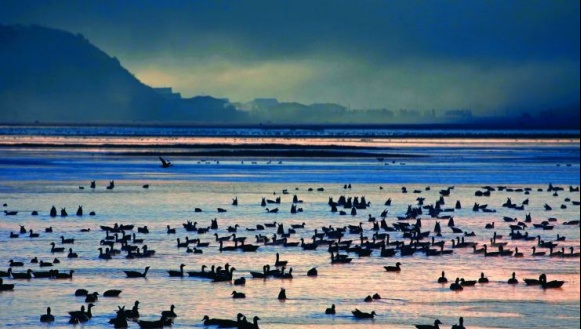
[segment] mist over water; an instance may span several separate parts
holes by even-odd
[[[130,308],[139,299],[141,320],[158,319],[160,312],[176,304],[175,328],[202,328],[202,316],[234,319],[237,313],[261,317],[260,328],[413,328],[413,324],[431,324],[438,317],[447,329],[463,315],[467,328],[579,328],[580,258],[531,257],[536,241],[511,240],[503,216],[516,217],[522,222],[528,212],[536,223],[555,217],[554,230],[535,229],[530,223],[524,232],[550,242],[563,235],[567,237],[557,247],[580,249],[579,226],[564,226],[563,222],[580,219],[579,207],[565,200],[579,201],[579,192],[569,192],[568,185],[579,186],[579,141],[558,139],[533,141],[524,137],[511,142],[483,137],[477,145],[469,139],[431,143],[424,140],[378,140],[309,139],[305,145],[333,144],[327,152],[341,151],[343,146],[352,145],[361,157],[253,157],[241,152],[228,157],[196,156],[186,154],[196,149],[204,153],[205,137],[189,137],[187,147],[175,146],[175,141],[153,134],[136,137],[118,134],[124,140],[121,148],[91,145],[101,137],[84,138],[85,144],[56,148],[37,142],[46,137],[51,141],[64,138],[62,133],[25,135],[39,144],[7,146],[16,134],[2,136],[0,167],[0,202],[8,205],[3,209],[19,211],[17,215],[0,217],[0,271],[6,271],[9,259],[26,262],[14,272],[46,270],[28,262],[35,256],[44,261],[60,258],[59,271],[76,270],[72,280],[16,280],[4,277],[4,284],[16,284],[14,292],[0,292],[1,328],[41,328],[38,318],[50,305],[57,320],[50,328],[70,328],[67,312],[79,309],[85,299],[73,296],[76,289],[103,292],[108,289],[123,289],[119,298],[99,298],[91,320],[78,328],[112,328],[107,322],[120,304]],[[299,247],[261,246],[256,253],[220,252],[213,233],[226,237],[228,226],[239,225],[237,236],[246,236],[248,243],[255,244],[255,234],[274,235],[275,228],[250,233],[244,229],[276,221],[288,229],[291,224],[306,223],[288,241],[310,240],[316,229],[362,224],[365,237],[373,238],[368,215],[377,216],[388,208],[387,223],[405,222],[397,219],[422,196],[429,205],[438,201],[440,190],[455,186],[443,207],[450,208],[460,199],[463,208],[452,213],[457,227],[477,235],[466,239],[484,245],[496,230],[510,250],[518,247],[525,257],[485,257],[468,249],[454,249],[453,255],[429,257],[419,252],[412,256],[381,258],[377,250],[369,257],[354,257],[351,264],[331,264],[326,245],[306,252]],[[137,234],[157,254],[151,258],[130,260],[118,255],[107,261],[98,258],[99,241],[106,235],[98,226],[118,223],[149,227],[151,234]],[[169,278],[166,270],[177,270],[183,262],[186,271],[199,271],[202,265],[224,266],[226,262],[235,267],[234,278],[247,277],[245,287],[190,277]],[[372,205],[353,216],[330,213],[329,196],[337,200],[341,195],[365,197]],[[261,271],[263,264],[273,265],[277,251],[293,270],[293,280],[251,278],[249,271]],[[460,276],[473,281],[483,272],[491,281],[453,293],[446,285],[435,283],[443,270],[450,281]],[[134,146],[144,139],[157,141],[156,146],[145,151],[172,152],[173,167],[162,169],[155,153],[140,154]],[[201,255],[186,253],[184,248],[176,248],[176,239],[188,236],[212,243]],[[436,221],[441,222],[446,249],[452,249],[450,240],[463,236],[448,229],[446,220],[431,219],[424,212],[421,231],[433,230]],[[60,246],[60,235],[76,239],[71,248],[80,255],[77,260],[49,252],[51,241]],[[567,281],[561,290],[525,286],[523,278],[536,278],[543,272],[552,280]],[[522,192],[494,191],[490,197],[476,197],[474,193],[485,185],[532,189],[530,196]],[[203,235],[184,231],[182,224],[190,220],[205,228],[216,217],[220,228]],[[9,238],[10,232],[18,232],[20,224],[41,234],[39,238]],[[356,308],[378,314],[374,321],[353,319],[350,311]],[[146,279],[126,279],[123,270],[143,271],[145,266],[152,266]],[[502,208],[508,197],[518,204],[528,198],[531,204],[522,211]],[[274,199],[280,195],[281,204],[267,206],[281,211],[268,214],[260,204],[261,198]],[[302,200],[303,213],[289,213],[294,193]],[[51,218],[48,214],[51,206],[67,209],[70,216]],[[473,212],[473,203],[488,204],[496,213]],[[401,273],[387,273],[382,267],[402,262]],[[566,188],[555,196],[546,190],[549,183]],[[236,301],[230,297],[233,290],[245,292],[248,298]],[[505,283],[514,271],[521,283],[515,286]],[[363,299],[378,292],[383,299],[366,304]],[[323,311],[335,303],[338,315],[328,317]],[[284,146],[299,139],[268,138]],[[276,299],[281,287],[286,289],[288,299],[283,302]],[[359,234],[347,234],[343,239],[359,244]],[[306,277],[306,271],[317,266],[319,277]],[[389,232],[391,240],[403,240],[403,232]],[[178,230],[176,235],[166,234],[166,224]],[[82,204],[85,214],[79,218],[73,213]],[[222,142],[238,145],[243,142],[222,138]],[[116,187],[110,191],[104,187],[113,179]],[[484,226],[495,221],[495,230],[486,230]],[[377,155],[395,154],[378,162]],[[383,206],[388,197],[394,201],[390,207]],[[238,197],[239,206],[231,206],[233,197]],[[96,180],[96,189],[89,188],[89,181]],[[551,204],[553,211],[545,211],[544,203]],[[55,233],[43,233],[51,225]],[[406,186],[409,193],[402,193],[401,186]],[[39,211],[39,216],[30,216],[33,210]],[[138,328],[137,323],[130,323],[129,328]],[[217,208],[228,209],[218,214]]]

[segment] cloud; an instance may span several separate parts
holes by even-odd
[[[142,81],[155,85],[170,85],[187,96],[204,93],[242,101],[258,97],[272,97],[309,103],[323,101],[340,103],[354,107],[422,108],[470,108],[483,112],[518,108],[520,109],[579,103],[580,3],[572,0],[555,1],[533,0],[499,1],[343,0],[304,0],[282,1],[265,0],[129,1],[90,0],[77,2],[32,0],[28,1],[4,0],[0,5],[0,23],[39,24],[81,33],[100,48],[115,56]]]

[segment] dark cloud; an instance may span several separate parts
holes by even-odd
[[[547,106],[579,102],[580,1],[465,1],[297,0],[287,1],[257,0],[235,1],[219,0],[177,1],[22,1],[4,0],[0,5],[0,23],[39,24],[85,34],[96,45],[115,56],[146,83],[171,85],[188,95],[204,92],[241,100],[262,96],[271,96],[306,102],[331,101],[363,107],[472,107],[483,111],[511,107]]]

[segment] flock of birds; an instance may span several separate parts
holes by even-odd
[[[480,249],[477,242],[468,240],[476,234],[463,230],[455,224],[453,212],[463,207],[459,200],[450,208],[445,207],[454,187],[439,191],[440,198],[433,204],[425,204],[425,199],[417,197],[417,205],[410,205],[405,213],[389,224],[387,220],[391,199],[384,203],[385,208],[378,218],[368,215],[367,221],[373,227],[369,230],[364,229],[362,222],[344,227],[324,227],[314,230],[311,242],[302,237],[297,241],[290,241],[298,231],[306,229],[306,223],[294,224],[287,228],[281,223],[272,222],[244,228],[245,232],[254,235],[255,244],[248,243],[252,238],[241,234],[242,229],[238,224],[227,228],[228,235],[219,236],[216,232],[211,241],[204,241],[200,238],[183,240],[177,238],[176,247],[185,249],[187,253],[203,254],[203,250],[212,243],[219,245],[219,252],[254,252],[262,246],[289,247],[301,248],[305,252],[327,247],[331,264],[347,264],[354,259],[348,255],[390,257],[399,256],[401,260],[418,253],[431,257],[447,255],[464,248],[486,257],[544,257],[579,258],[579,252],[575,252],[573,246],[568,253],[563,247],[560,251],[554,251],[560,241],[564,241],[566,237],[559,236],[553,241],[544,241],[540,235],[532,236],[520,233],[530,227],[544,231],[550,231],[558,220],[554,218],[533,225],[531,215],[527,214],[524,221],[508,217],[503,218],[511,232],[507,239],[531,241],[532,254],[509,249],[506,242],[501,241],[504,237],[495,233]],[[98,258],[106,260],[121,258],[129,259],[155,257],[156,251],[147,247],[143,237],[149,233],[150,227],[116,224],[112,226],[99,226],[105,234],[99,243]],[[159,320],[147,321],[140,319],[138,300],[129,311],[121,305],[109,322],[115,328],[127,328],[132,319],[142,328],[161,328],[171,325],[177,316],[174,304],[169,310],[161,312]],[[221,267],[203,265],[200,271],[183,271],[187,264],[181,264],[178,270],[167,270],[169,277],[193,277],[209,279],[213,282],[228,282],[243,288],[247,281],[245,277],[234,277],[235,268],[228,263]],[[24,267],[25,263],[10,260],[8,272],[0,271],[0,291],[13,291],[16,284],[4,284],[3,278],[32,280],[36,278],[73,279],[74,269],[63,273],[58,270],[14,272],[13,268]],[[356,216],[358,212],[368,210],[371,205],[364,197],[352,197],[340,196],[336,202],[332,196],[327,203],[331,212],[344,216]],[[276,252],[276,258],[272,264],[265,264],[262,269],[248,273],[255,279],[293,279],[293,271],[288,261],[280,259],[280,254]],[[80,289],[75,292],[76,297],[85,297],[86,308],[69,312],[71,324],[90,322],[93,309],[101,294]],[[239,313],[236,319],[203,318],[203,325],[230,328],[258,329],[259,316],[254,316],[250,322],[245,315]],[[50,254],[62,254],[71,260],[79,256],[72,249],[76,239],[60,235],[60,245],[52,241]],[[213,219],[208,227],[198,227],[198,223],[189,221],[183,224],[184,231],[202,236],[218,229],[218,219]],[[566,282],[558,280],[548,281],[546,274],[540,274],[538,279],[523,279],[528,286],[539,286],[545,289],[561,288]],[[460,291],[467,287],[488,283],[488,278],[482,273],[478,280],[467,280],[457,277],[450,285],[451,290]],[[478,197],[485,197],[496,191],[519,192],[529,195],[533,189],[515,189],[488,186],[474,193]],[[278,213],[281,197],[272,200],[263,198],[260,205],[269,213]],[[451,240],[451,248],[446,249],[447,240],[442,239],[443,228],[439,221],[447,221],[447,226],[457,237]],[[350,312],[355,319],[374,319],[377,315],[375,311],[367,312],[356,309]],[[34,238],[40,235],[22,226],[18,233],[11,232],[9,237],[15,239],[24,236]],[[525,210],[528,200],[516,205],[510,198],[501,206],[508,209]],[[146,278],[150,266],[141,271],[124,271],[127,278]],[[50,267],[61,262],[57,257],[50,262],[40,261],[35,257],[30,261],[41,267]],[[437,220],[433,230],[426,230],[421,218],[426,215]],[[442,322],[438,318],[431,324],[420,324],[414,326],[419,329],[439,329]],[[477,212],[496,213],[489,206],[475,203],[471,210]],[[290,213],[303,212],[299,205],[304,202],[294,195]],[[398,261],[393,265],[383,267],[386,272],[402,272],[402,263]],[[55,320],[48,306],[46,313],[40,316],[40,322],[49,323]],[[123,291],[112,289],[104,292],[102,296],[107,298],[119,296]],[[232,292],[232,299],[244,299],[247,295],[239,289]],[[556,196],[565,189],[551,185],[546,190]],[[561,208],[565,209],[569,206],[579,206],[579,202],[566,199]],[[168,236],[176,235],[178,230],[167,225],[165,229]],[[460,317],[453,329],[464,329],[464,318]],[[323,312],[328,315],[336,315],[336,308],[334,304]],[[381,299],[380,294],[365,297],[365,303]],[[318,268],[312,268],[305,275],[313,277],[318,275]],[[437,282],[441,284],[449,283],[443,271]],[[519,284],[514,272],[512,277],[507,279],[507,284]],[[282,287],[277,299],[286,300],[286,290]],[[579,227],[579,220],[574,220],[562,224]],[[50,211],[50,217],[59,217],[54,205]],[[496,230],[495,223],[488,223],[484,229]],[[164,169],[173,165],[160,157]],[[5,210],[6,216],[15,216],[19,212]],[[75,215],[83,217],[83,210],[80,205]],[[63,207],[60,213],[61,218],[69,215]],[[53,227],[47,227],[44,233],[53,234]],[[579,188],[570,186],[569,192],[579,192]],[[232,200],[232,207],[239,205],[237,197]],[[113,189],[116,185],[112,180],[106,189]],[[262,235],[269,230],[277,232],[271,235]],[[223,208],[217,208],[218,213],[229,211]],[[349,234],[358,238],[346,240]],[[545,210],[550,211],[551,207],[546,203]],[[349,190],[352,185],[345,185],[344,189]],[[409,193],[404,186],[401,193]],[[90,188],[96,188],[93,180]],[[194,212],[203,212],[199,207]],[[497,252],[488,249],[497,247]],[[283,194],[289,194],[288,190],[283,190]],[[414,190],[418,195],[423,191]],[[91,232],[90,228],[82,231]]]

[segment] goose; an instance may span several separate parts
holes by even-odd
[[[75,292],[75,296],[79,297],[83,296],[87,296],[88,295],[88,291],[85,289],[77,289]]]
[[[517,258],[521,258],[525,256],[524,255],[522,252],[519,252],[518,247],[515,247],[515,251],[513,256]]]
[[[64,244],[74,244],[75,239],[73,238],[71,238],[65,239],[64,236],[59,237],[61,238],[61,243]]]
[[[48,307],[47,308],[46,314],[41,315],[40,318],[40,322],[43,323],[47,323],[54,322],[54,317],[51,313],[51,309],[52,308]]]
[[[232,294],[231,293],[233,299],[242,299],[246,298],[246,295],[245,294],[241,292],[233,291]]]
[[[275,265],[276,267],[285,266],[287,265],[288,261],[284,261],[280,260],[280,256],[279,253],[276,253],[276,258]]]
[[[143,273],[135,271],[124,271],[128,279],[129,278],[138,278],[140,277],[145,278],[150,268],[151,267],[147,266],[144,271]]]
[[[237,328],[238,326],[238,321],[226,319],[219,319],[211,318],[207,315],[206,314],[202,320],[204,326],[217,326],[220,328]]]
[[[104,292],[103,295],[105,297],[118,297],[122,292],[122,290],[118,290],[112,289]]]
[[[171,161],[165,159],[160,156],[159,155],[159,159],[161,162],[161,167],[164,168],[168,168],[172,166],[173,164],[172,165]]]
[[[185,264],[181,264],[180,266],[180,270],[179,271],[173,270],[169,270],[167,271],[170,277],[183,277],[184,275],[184,267],[186,266]]]
[[[376,315],[375,311],[373,311],[370,313],[363,312],[357,309],[356,309],[352,311],[353,316],[359,319],[373,319]]]
[[[462,291],[463,289],[462,285],[460,283],[460,278],[456,278],[455,282],[450,285],[450,290],[455,291]]]
[[[437,282],[440,283],[447,283],[448,281],[448,280],[445,276],[445,272],[443,271],[442,270],[441,277],[439,277]]]
[[[312,243],[308,244],[304,242],[304,238],[302,238],[300,239],[301,243],[301,248],[302,246],[303,250],[314,250],[319,246],[315,243]]]
[[[39,261],[37,257],[35,257],[31,259],[30,263],[37,264],[39,263]]]
[[[416,329],[440,329],[439,325],[443,323],[438,319],[437,318],[434,322],[434,325],[415,325]]]
[[[12,276],[13,279],[26,279],[28,280],[32,278],[32,273],[34,272],[30,269],[23,273],[18,273],[12,272],[12,268],[9,268],[8,270],[8,274]]]
[[[116,312],[116,317],[112,319],[109,320],[109,324],[113,324],[115,329],[119,328],[119,329],[128,327],[127,318],[125,308],[125,306],[122,307],[118,306],[118,310]]]
[[[464,321],[463,317],[460,317],[459,320],[459,324],[455,325],[453,325],[451,329],[467,329],[464,326]]]
[[[518,279],[516,279],[516,273],[514,272],[513,271],[512,276],[508,281],[508,284],[519,284]]]
[[[20,267],[24,266],[23,262],[15,262],[15,261],[11,259],[10,261],[9,259],[9,266],[12,267]]]
[[[278,299],[281,300],[286,300],[287,298],[286,294],[286,290],[283,288],[282,287],[278,295]]]
[[[318,276],[318,272],[317,268],[312,268],[307,272],[307,276],[314,277]]]
[[[460,279],[460,284],[464,287],[468,287],[473,286],[478,282],[475,280],[466,280],[463,278]]]
[[[240,277],[242,278],[239,278],[233,281],[233,284],[236,285],[245,285],[246,283],[246,279],[244,277]]]
[[[177,314],[173,311],[175,310],[175,306],[173,304],[170,306],[170,310],[166,310],[161,312],[162,319],[163,318],[173,318],[177,317]]]
[[[14,238],[18,238],[19,236],[19,234],[18,233],[10,232],[10,236],[9,237],[13,239]]]
[[[53,265],[53,263],[47,262],[45,262],[41,260],[39,264],[40,267],[52,267]]]
[[[373,299],[369,294],[364,300],[364,302],[372,302],[373,300]]]
[[[536,248],[534,245],[532,248],[533,251],[532,256],[545,256],[546,254],[546,252],[538,252],[537,253]]]
[[[381,296],[377,293],[375,293],[372,298],[375,300],[381,300]]]
[[[3,280],[4,279],[0,278],[0,291],[12,291],[14,288],[14,284],[3,284]]]
[[[167,224],[167,234],[176,234],[176,229],[174,228],[170,228],[169,224],[168,226]]]
[[[201,271],[192,271],[188,272],[188,275],[191,277],[207,277],[214,271],[210,272],[206,272],[205,270],[207,267],[206,265],[202,265],[201,267]]]
[[[236,246],[228,246],[224,247],[223,245],[223,241],[219,241],[219,246],[220,244],[219,250],[220,252],[225,251],[234,251],[238,249]]]
[[[87,311],[85,311],[85,306],[83,305],[81,306],[81,310],[79,311],[74,311],[68,313],[71,317],[71,321],[73,321],[69,323],[79,323],[79,322],[83,323],[89,321],[92,317],[92,309],[95,305],[91,303],[87,305]]]
[[[328,308],[325,310],[325,314],[330,315],[335,315],[336,313],[336,311],[335,304],[331,304],[333,305],[329,308]]]
[[[72,248],[69,248],[69,253],[67,254],[67,258],[78,258],[78,254],[74,252],[73,252]]]
[[[56,247],[56,244],[53,242],[51,242],[51,247],[52,245],[51,252],[54,253],[61,253],[65,251],[65,248],[63,247]]]
[[[125,310],[125,316],[128,318],[135,319],[140,317],[139,310],[139,305],[140,303],[137,299],[134,303],[134,305],[131,310]]]
[[[560,288],[563,286],[562,285],[566,282],[562,281],[555,280],[547,282],[547,280],[546,273],[545,275],[544,273],[540,275],[539,279],[541,283],[541,287],[544,289]]]
[[[57,271],[53,271],[53,275],[52,278],[57,279],[72,279],[75,272],[74,270],[70,270],[69,273],[61,273]]]
[[[139,327],[143,329],[161,329],[166,326],[170,326],[174,323],[173,322],[171,318],[166,318],[162,316],[159,320],[147,321],[143,320],[139,320],[138,323]]]
[[[400,272],[401,270],[400,265],[401,267],[401,263],[399,262],[398,262],[394,265],[396,266],[384,266],[384,269],[388,272]]]
[[[108,252],[103,252],[103,248],[98,248],[99,252],[99,254],[98,258],[108,260],[112,259],[112,257],[110,253]],[[108,251],[108,248],[107,249]]]
[[[85,303],[94,303],[98,301],[98,297],[99,293],[98,292],[94,292],[90,294],[88,294],[85,298]]]
[[[489,279],[483,275],[485,274],[483,273],[481,273],[481,276],[478,281],[480,283],[489,283]]]
[[[257,316],[255,316],[252,323],[250,323],[246,320],[245,316],[239,313],[238,318],[237,327],[240,329],[259,329],[258,321],[261,319]]]
[[[487,257],[495,257],[500,256],[500,252],[488,252],[487,247],[487,245],[485,244],[483,245],[484,249],[484,255]]]

